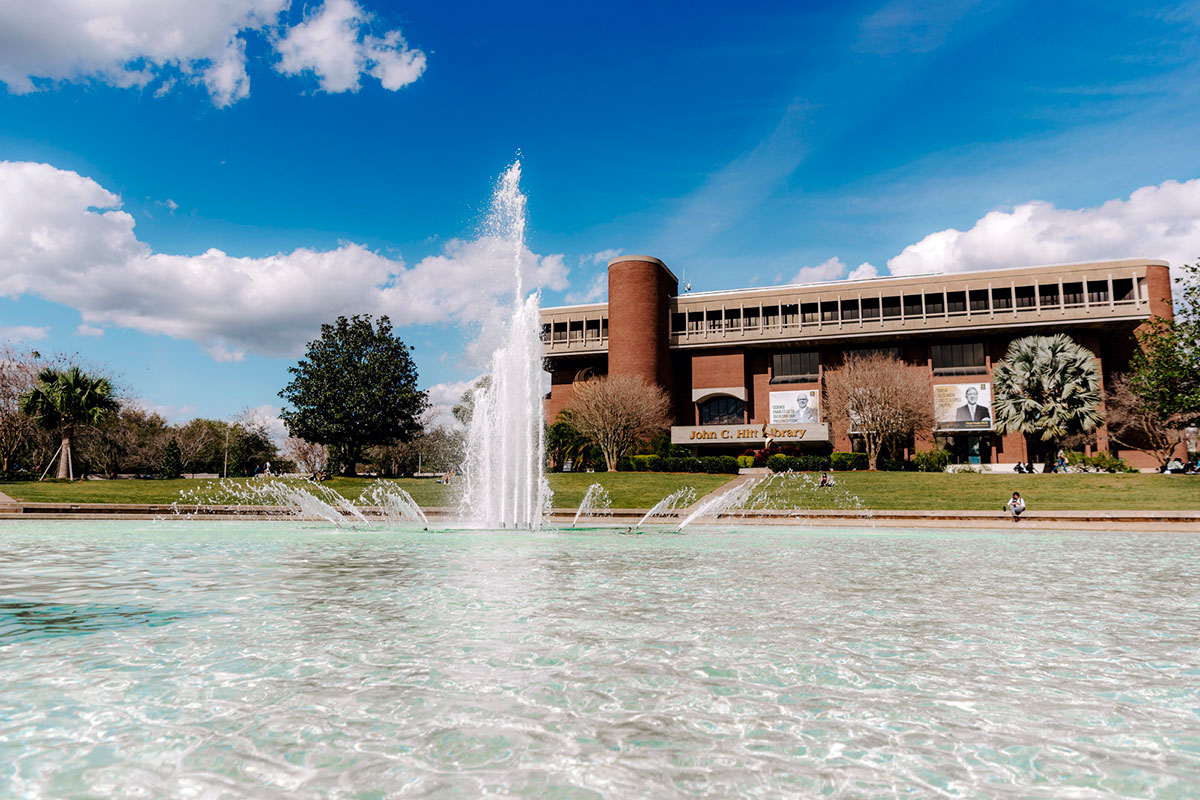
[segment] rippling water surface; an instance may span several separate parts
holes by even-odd
[[[5,523],[0,530],[0,797],[327,797],[456,796],[617,797],[835,795],[858,797],[1197,797],[1200,790],[1200,543],[1194,536],[1013,531],[970,533],[773,529],[623,536],[611,531],[515,533],[339,533],[283,523]]]

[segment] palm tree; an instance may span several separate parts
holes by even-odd
[[[994,415],[996,429],[1002,433],[1017,432],[1024,433],[1028,442],[1036,435],[1042,442],[1050,443],[1046,459],[1047,467],[1052,462],[1056,443],[1068,435],[1094,429],[1101,421],[1100,371],[1094,354],[1063,333],[1048,337],[1034,336],[1018,339],[1010,344],[1004,360],[994,367],[993,376],[995,386]]]
[[[73,466],[71,444],[77,425],[97,425],[110,413],[118,410],[120,404],[113,396],[113,387],[107,378],[89,376],[76,366],[65,370],[46,368],[39,372],[37,385],[22,396],[20,401],[22,412],[35,419],[44,429],[58,431],[61,435],[60,455],[57,478],[73,478]]]

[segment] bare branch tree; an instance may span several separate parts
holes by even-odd
[[[299,437],[290,436],[285,441],[282,453],[284,457],[294,462],[299,471],[312,474],[325,467],[328,462],[328,448],[324,445],[309,442]]]
[[[38,429],[35,420],[20,409],[20,397],[36,385],[38,371],[42,365],[35,352],[27,350],[18,350],[6,345],[0,348],[0,474],[10,471],[12,458],[37,435]]]
[[[1180,443],[1185,441],[1185,429],[1191,415],[1182,413],[1171,414],[1154,411],[1135,391],[1127,374],[1120,374],[1115,376],[1105,398],[1106,416],[1110,439],[1124,448],[1148,453],[1158,460],[1160,466],[1165,466],[1171,459]]]
[[[875,353],[863,356],[850,355],[841,367],[825,374],[825,415],[828,422],[864,438],[871,470],[877,469],[880,452],[886,446],[896,449],[918,430],[929,430],[933,426],[932,383],[925,369],[905,364],[892,356],[882,353]]]
[[[670,424],[669,399],[663,390],[636,377],[624,375],[612,375],[574,384],[574,397],[564,411],[571,425],[584,437],[601,448],[609,471],[615,470],[617,461],[642,441],[667,428]]]

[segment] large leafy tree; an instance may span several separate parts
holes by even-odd
[[[45,368],[38,373],[36,385],[22,396],[20,402],[22,411],[36,420],[41,427],[58,432],[61,437],[57,478],[74,478],[71,444],[77,429],[85,425],[98,425],[120,408],[111,383],[107,378],[89,375],[76,366],[67,369]]]
[[[330,460],[338,460],[345,475],[352,475],[366,447],[407,441],[421,430],[419,418],[429,404],[425,393],[417,389],[418,373],[407,346],[393,333],[389,317],[381,316],[376,323],[369,315],[340,316],[334,323],[322,325],[320,337],[308,344],[306,356],[288,370],[294,378],[279,394],[292,407],[280,414],[290,434],[330,448]]]
[[[1044,450],[1047,467],[1052,464],[1057,444],[1067,436],[1092,430],[1101,422],[1100,370],[1094,354],[1063,333],[1048,337],[1038,336],[1025,337],[1011,342],[1004,359],[993,370],[995,394],[993,405],[995,427],[1000,433],[1019,432],[1031,443],[1035,438],[1045,444]]]
[[[1140,348],[1132,355],[1128,376],[1129,388],[1139,401],[1139,413],[1145,417],[1161,421],[1164,427],[1179,429],[1200,423],[1200,264],[1182,265],[1175,280],[1180,287],[1173,319],[1152,318],[1137,331]]]

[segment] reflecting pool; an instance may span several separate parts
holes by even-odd
[[[860,797],[1195,797],[1200,791],[1200,542],[1194,535],[1039,532],[1028,529],[987,532],[747,528],[624,535],[613,529],[528,532],[340,532],[292,523],[191,522],[6,522],[0,530],[0,797],[323,797],[456,796],[617,797],[833,795]]]

